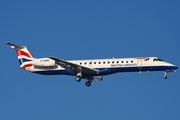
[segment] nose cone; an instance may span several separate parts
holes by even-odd
[[[179,68],[176,66],[174,66],[175,71],[177,69]]]
[[[171,70],[177,70],[179,68],[175,65],[170,63],[167,63],[168,69]]]
[[[172,69],[177,70],[179,68],[177,66],[172,64]]]

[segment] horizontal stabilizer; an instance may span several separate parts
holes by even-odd
[[[22,46],[18,45],[8,42],[5,42],[3,43],[8,45],[16,51],[16,54],[20,62],[20,64],[21,64],[26,61],[30,61],[30,60],[34,59],[34,58],[27,48],[26,46]]]
[[[6,44],[10,46],[12,48],[17,49],[21,49],[25,47],[23,46],[21,46],[13,44],[8,42],[4,42],[4,44]]]

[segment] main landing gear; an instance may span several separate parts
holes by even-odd
[[[90,87],[93,79],[93,77],[88,77],[87,79],[88,81],[84,84],[88,87]]]
[[[81,77],[78,76],[74,79],[78,82],[82,81],[81,80]]]
[[[78,73],[75,79],[77,82],[80,82],[81,80],[82,73]]]
[[[88,87],[90,87],[93,80],[93,77],[88,77],[87,79],[88,81],[84,84]],[[75,80],[78,82],[82,81],[81,80],[81,76],[76,76]]]
[[[92,84],[88,81],[84,84],[88,87],[92,86],[90,85]]]
[[[163,78],[166,79],[167,79],[167,72],[164,72],[164,74]]]

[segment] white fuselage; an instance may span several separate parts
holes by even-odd
[[[164,71],[164,79],[168,78],[167,77],[166,73],[169,72],[174,72],[178,67],[174,65],[164,61],[156,57],[131,58],[124,58],[100,59],[80,60],[72,60],[68,61],[53,57],[43,58],[34,58],[32,54],[29,51],[26,46],[22,46],[7,42],[4,43],[8,45],[12,48],[15,49],[20,65],[21,68],[30,72],[46,75],[71,75],[76,76],[75,81],[80,82],[82,78],[87,79],[86,86],[90,86],[92,82],[92,80],[102,80],[103,76],[115,73],[122,72],[134,72],[153,71]]]
[[[143,58],[122,58],[104,59],[99,59],[81,60],[72,60],[68,62],[70,62],[78,65],[83,66],[90,68],[94,68],[99,70],[99,73],[97,74],[92,74],[92,76],[96,76],[105,75],[111,74],[119,72],[127,72],[154,71],[168,71],[175,70],[176,68],[176,66],[167,62],[161,60],[156,57],[147,57]],[[34,60],[35,62],[31,61],[33,62],[30,61],[31,64],[36,63],[31,67],[27,67],[29,68],[25,69],[31,72],[47,75],[56,75],[61,74],[68,75],[72,75],[71,72],[58,65],[56,65],[54,61],[49,58],[44,58],[40,59],[36,59]]]

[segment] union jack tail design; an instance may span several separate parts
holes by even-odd
[[[20,65],[21,68],[26,69],[33,66],[31,62],[34,58],[31,53],[30,53],[26,47],[27,46],[21,46],[17,45],[7,42],[4,43],[11,46],[11,48],[15,49],[16,53],[17,56],[19,61]]]

